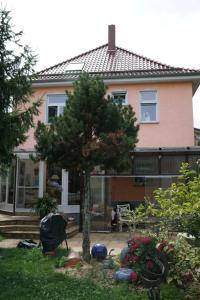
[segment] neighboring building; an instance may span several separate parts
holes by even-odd
[[[194,136],[195,144],[196,146],[200,146],[200,128],[194,128]]]
[[[115,46],[115,26],[110,24],[109,29],[108,43],[49,68],[38,73],[38,79],[34,81],[33,86],[35,90],[34,99],[43,98],[40,116],[34,119],[48,123],[52,117],[62,114],[66,99],[65,90],[72,91],[73,82],[78,79],[81,72],[88,72],[91,77],[99,77],[103,79],[108,88],[107,93],[114,97],[121,97],[125,105],[129,104],[133,106],[140,127],[137,147],[132,154],[133,166],[121,175],[108,170],[105,175],[92,177],[93,212],[93,216],[99,229],[106,229],[110,218],[109,208],[120,202],[130,202],[134,207],[144,200],[144,196],[152,197],[152,191],[159,186],[166,187],[177,178],[179,168],[181,163],[185,161],[193,163],[200,157],[200,148],[194,146],[194,137],[192,99],[200,83],[200,71],[173,67],[150,59]],[[0,190],[0,209],[20,212],[29,210],[36,195],[42,196],[45,190],[54,195],[58,201],[60,211],[69,214],[78,215],[80,211],[80,191],[78,174],[73,174],[63,170],[58,170],[55,166],[47,167],[44,162],[34,164],[29,158],[29,154],[34,152],[35,143],[32,130],[30,130],[28,139],[21,148],[17,150],[17,159],[15,167],[7,179],[1,179]]]

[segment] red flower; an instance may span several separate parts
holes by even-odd
[[[134,270],[131,274],[131,281],[136,282],[138,279],[139,278],[139,274],[136,272]]]
[[[140,244],[139,246],[139,243],[135,242],[133,242],[130,248],[130,252],[132,252],[139,248]]]
[[[141,239],[141,243],[147,245],[145,244],[150,244],[152,241],[153,240],[149,237],[144,237]]]
[[[165,246],[167,246],[168,242],[167,244],[167,241],[164,241],[160,243],[158,247],[158,250],[162,252]]]
[[[123,263],[125,266],[129,261],[130,259],[128,255],[127,254],[124,258]]]
[[[148,260],[146,264],[147,269],[152,269],[154,266],[154,262],[152,260]]]
[[[140,256],[134,255],[136,256],[132,256],[131,259],[133,262],[136,262],[140,260]]]
[[[192,282],[194,279],[193,274],[190,272],[188,272],[182,275],[182,279],[184,283]]]

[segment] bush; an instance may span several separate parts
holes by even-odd
[[[200,168],[200,161],[197,161],[197,166],[196,171],[191,169],[188,163],[183,163],[180,169],[180,175],[177,183],[172,183],[171,186],[165,189],[160,188],[154,191],[155,202],[153,203],[149,201],[146,202],[146,206],[142,206],[136,209],[132,222],[135,224],[139,220],[145,220],[149,217],[156,217],[159,222],[160,222],[159,226],[161,230],[164,229],[169,232],[170,231],[178,231],[185,232],[189,235],[193,235],[196,239],[200,239],[200,176],[199,172]],[[156,207],[154,206],[156,201]]]
[[[46,194],[42,197],[38,197],[34,206],[34,209],[36,213],[40,216],[40,220],[41,219],[48,214],[52,212],[53,213],[55,213],[57,209],[57,203],[56,199],[55,199],[51,197],[47,194]]]
[[[163,241],[158,245],[158,249],[163,252],[166,256],[169,264],[169,273],[167,278],[167,282],[176,284],[180,286],[186,286],[197,280],[198,280],[199,274],[198,270],[200,266],[200,248],[195,248],[188,244],[186,240],[182,237],[179,238],[177,238],[175,242],[171,242]]]

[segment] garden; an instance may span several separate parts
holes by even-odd
[[[112,248],[109,253],[106,245],[100,244],[93,245],[90,262],[83,261],[81,257],[82,253],[76,253],[71,249],[58,248],[55,256],[46,256],[42,253],[41,248],[36,247],[32,249],[0,249],[0,265],[1,271],[0,282],[1,292],[0,299],[28,299],[81,299],[122,299],[200,299],[200,249],[199,244],[200,188],[199,161],[196,170],[190,168],[189,164],[183,164],[180,171],[180,176],[177,183],[173,183],[169,188],[155,190],[156,204],[148,201],[145,206],[139,207],[134,214],[130,214],[130,222],[133,227],[132,237],[118,255],[112,255]],[[154,217],[157,221],[151,230],[139,230],[139,223]]]

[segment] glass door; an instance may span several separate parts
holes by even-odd
[[[18,157],[17,169],[16,200],[16,208],[29,209],[31,209],[36,200],[38,196],[39,190],[39,162],[34,162],[28,157],[20,157],[19,159]]]

